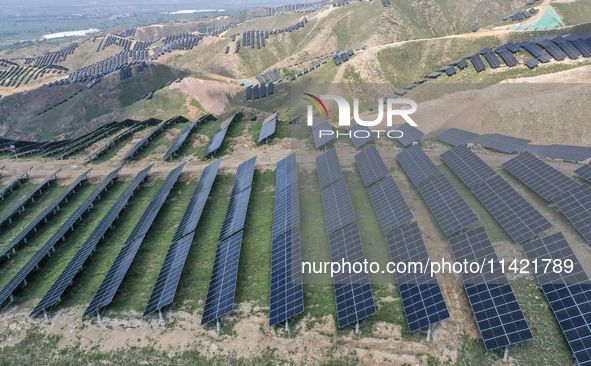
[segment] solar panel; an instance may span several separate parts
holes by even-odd
[[[560,210],[589,244],[591,244],[591,186],[582,184],[577,187],[567,192],[564,192],[554,198],[554,201]]]
[[[404,273],[395,273],[410,333],[437,323],[450,317],[446,304],[436,277],[430,275],[417,270]],[[418,224],[414,222],[401,228],[391,232],[386,237],[392,263],[419,263],[425,267],[429,267],[429,256]]]
[[[185,129],[173,143],[166,153],[163,158],[165,160],[173,156],[183,144],[188,136],[190,135],[192,131],[195,127],[203,122],[213,118],[214,117],[210,114],[202,117],[188,125]]]
[[[568,243],[561,232],[527,243],[523,247],[530,263],[537,263],[534,273],[537,278],[566,339],[579,365],[591,365],[591,325],[589,320],[591,316],[591,310],[588,305],[591,300],[591,282]],[[573,270],[568,274],[560,272],[546,271],[544,267],[548,260],[558,260],[562,261],[571,260],[573,264]]]
[[[297,165],[295,152],[291,154],[277,163],[276,170],[276,180],[275,189],[277,193],[287,188],[293,184],[297,184],[298,180],[297,173]]]
[[[437,141],[438,140],[453,146],[463,145],[470,143],[480,136],[475,133],[455,128],[450,128],[442,133],[437,137]]]
[[[546,147],[539,152],[540,155],[551,158],[579,162],[585,161],[591,158],[591,147],[581,146],[562,145],[558,144],[553,144]]]
[[[335,274],[333,278],[337,310],[337,315],[339,327],[343,327],[360,321],[376,312],[375,304],[368,274],[362,271],[358,273],[342,271]],[[359,228],[357,222],[343,228],[329,235],[329,242],[331,261],[340,263],[344,261],[352,264],[357,263],[362,263],[366,260],[363,249]]]
[[[127,239],[122,249],[121,249],[96,293],[83,315],[84,317],[110,304],[119,288],[137,253],[149,229],[181,173],[186,163],[183,163],[169,173],[165,181],[154,196]]]
[[[485,70],[486,67],[484,63],[479,55],[472,55],[474,56],[470,57],[470,60],[474,67],[477,72],[479,73]]]
[[[494,133],[490,135],[483,139],[478,142],[482,146],[506,153],[513,153],[520,150],[531,141],[529,140],[517,138],[510,136],[503,135]]]
[[[275,133],[277,120],[277,113],[274,113],[268,117],[264,120],[262,125],[258,140],[258,142],[260,142],[266,139]]]
[[[219,129],[211,140],[210,144],[208,146],[204,155],[204,157],[205,157],[217,151],[220,147],[224,139],[228,129],[224,128],[225,129]]]
[[[497,174],[495,177],[473,188],[473,192],[479,200],[515,242],[520,244],[538,235],[554,226],[504,179]]]
[[[315,146],[317,149],[325,145],[329,142],[336,138],[333,132],[332,134],[332,129],[329,122],[327,121],[313,128],[312,132],[315,144]]]
[[[243,231],[239,231],[236,235],[231,236],[218,244],[206,300],[202,316],[201,325],[205,324],[217,319],[232,311],[234,306],[235,293],[238,271],[240,253],[243,235]]]
[[[507,66],[512,67],[518,64],[518,61],[511,52],[506,49],[502,48],[503,49],[497,49],[496,51],[507,65]]]
[[[418,145],[415,145],[401,152],[396,156],[399,162],[415,186],[416,186],[440,173],[440,171],[437,167]]]
[[[541,46],[548,52],[548,53],[558,61],[560,61],[564,60],[567,56],[560,48],[551,42],[544,39],[541,39],[534,42]]]
[[[59,302],[66,289],[70,286],[74,278],[83,268],[84,263],[90,257],[97,246],[125,206],[134,193],[145,179],[152,167],[151,165],[138,173],[134,179],[127,187],[90,235],[82,246],[73,257],[54,283],[31,313],[31,316],[52,307]]]
[[[207,166],[203,171],[199,181],[195,190],[200,192],[206,188],[212,186],[214,182],[221,163],[222,159],[218,159],[213,163]]]
[[[418,186],[419,191],[430,209],[442,230],[447,237],[477,222],[479,219],[460,194],[445,175],[441,174],[425,182]]]
[[[322,189],[321,192],[326,230],[328,234],[332,233],[337,230],[342,228],[356,220],[356,218],[345,180],[342,179]]]
[[[225,218],[219,236],[218,241],[222,241],[237,232],[243,229],[245,221],[252,187],[249,187],[244,190],[231,196]]]
[[[368,192],[382,230],[385,234],[407,223],[413,219],[413,215],[394,180],[391,176],[387,177],[368,187]]]
[[[18,184],[20,185],[21,181],[29,177],[29,174],[32,169],[32,167],[26,170],[22,173],[20,174],[4,187],[1,189],[0,194],[1,199],[4,200],[5,196],[10,192],[8,191],[12,192],[13,188]]]
[[[334,148],[317,157],[316,160],[317,171],[320,189],[324,188],[344,177],[338,157],[336,150]]]
[[[256,160],[257,156],[255,156],[244,162],[238,167],[232,192],[232,196],[242,191],[251,186],[252,186],[255,168]]]
[[[424,135],[424,133],[407,123],[406,123],[397,127],[395,130],[402,132],[402,136],[396,140],[406,147],[411,145],[420,138]]]
[[[496,56],[493,51],[489,50],[489,51],[484,53],[483,55],[489,64],[490,64],[491,68],[495,69],[501,66],[501,62],[500,61]]]
[[[591,163],[589,163],[581,167],[574,171],[576,174],[591,184]]]
[[[188,121],[187,119],[181,116],[176,117],[172,118],[161,123],[151,130],[149,134],[141,140],[134,145],[134,147],[125,155],[121,161],[126,161],[124,160],[132,159],[135,154],[141,149],[153,138],[162,132],[166,128],[173,124],[178,123],[183,123]]]
[[[450,245],[456,262],[480,263],[484,262],[488,263],[492,260],[494,264],[492,274],[489,268],[483,273],[470,273],[470,271],[462,271],[461,277],[480,332],[487,350],[491,350],[522,342],[533,338],[532,334],[505,274],[501,270],[499,261],[484,227],[481,226],[449,239]]]
[[[286,189],[276,192],[275,198],[272,237],[274,238],[300,225],[299,204],[299,195],[297,182]]]
[[[518,156],[504,163],[503,167],[509,171],[513,175],[531,189],[547,201],[551,201],[560,194],[576,188],[579,184],[564,174],[530,153],[526,152],[518,155]]]
[[[39,264],[46,256],[50,255],[50,251],[55,249],[56,244],[65,238],[68,231],[72,230],[77,222],[82,219],[83,214],[93,207],[93,202],[105,191],[107,187],[117,176],[121,168],[119,168],[109,174],[75,211],[57,230],[33,256],[29,260],[19,271],[6,285],[0,292],[0,305],[10,298],[19,285],[26,281],[26,277],[33,271],[39,268]]]
[[[362,126],[357,124],[352,127],[349,131],[355,149],[358,149],[367,143],[373,140],[374,136],[371,130],[366,126]]]
[[[379,153],[375,146],[372,146],[357,154],[355,157],[358,168],[365,186],[369,186],[386,176],[390,173]]]
[[[481,183],[497,173],[473,152],[464,145],[460,145],[442,154],[441,157],[446,164],[462,181],[469,189]]]

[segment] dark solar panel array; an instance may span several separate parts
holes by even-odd
[[[404,146],[410,146],[414,142],[421,138],[424,134],[423,132],[407,123],[405,123],[396,128],[396,130],[400,131],[404,134],[399,138],[397,140]]]
[[[478,142],[482,146],[496,150],[506,153],[513,153],[520,150],[531,141],[527,140],[499,134],[494,133],[490,135],[483,139]]]
[[[410,333],[437,323],[450,317],[446,304],[436,277],[418,270],[405,273],[395,273]],[[392,262],[397,263],[419,263],[428,269],[429,257],[418,223],[414,222],[389,233],[386,238]]]
[[[585,161],[591,158],[591,147],[581,146],[562,145],[558,144],[552,144],[554,145],[547,146],[539,152],[539,154],[546,157],[565,160],[579,162]]]
[[[588,305],[591,301],[591,282],[568,243],[561,232],[527,243],[523,247],[530,263],[538,262],[534,272],[550,306],[575,357],[579,366],[591,366],[591,309]],[[571,260],[573,264],[573,269],[571,273],[545,271],[546,260]]]
[[[371,185],[386,176],[390,173],[379,153],[375,146],[372,146],[355,155],[356,162],[363,181],[366,187]]]
[[[554,226],[535,208],[504,179],[500,175],[496,175],[495,177],[473,188],[473,192],[479,200],[515,242],[520,244],[538,235]]]
[[[391,176],[387,177],[368,187],[368,192],[382,230],[385,234],[409,222],[414,218],[395,181]]]
[[[475,140],[479,135],[475,133],[455,128],[450,128],[442,133],[437,137],[437,141],[438,140],[453,146],[465,145]]]
[[[5,196],[14,189],[15,186],[20,184],[22,180],[23,180],[29,177],[29,174],[32,169],[32,167],[20,174],[9,183],[0,190],[0,197],[3,201],[5,197]]]
[[[203,325],[219,318],[233,310],[240,252],[241,248],[245,218],[251,192],[256,156],[239,166],[236,176],[225,219],[220,232],[214,265],[212,271],[201,323]]]
[[[0,292],[0,305],[10,298],[19,285],[23,283],[28,275],[34,270],[38,268],[40,263],[45,257],[50,255],[50,251],[55,249],[56,244],[64,238],[68,232],[73,229],[76,223],[82,218],[83,214],[93,207],[93,203],[106,189],[118,175],[120,168],[108,175],[75,211],[57,230],[47,241],[29,260],[19,271],[6,285]]]
[[[197,187],[194,192],[182,218],[178,226],[167,253],[143,315],[144,316],[148,315],[168,305],[173,301],[180,279],[195,233],[220,165],[221,159],[205,167]]]
[[[26,228],[20,231],[16,237],[12,239],[10,243],[3,247],[0,253],[0,258],[10,257],[10,252],[15,252],[17,246],[26,241],[27,236],[36,231],[39,225],[47,221],[50,214],[56,214],[59,206],[64,200],[73,193],[76,193],[75,188],[87,179],[90,169],[79,176],[74,182],[69,185],[67,189],[60,194],[57,198],[44,209],[42,213],[37,216],[32,222],[28,224]]]
[[[501,66],[501,62],[500,61],[496,56],[492,50],[488,50],[490,51],[484,53],[483,55],[489,64],[490,64],[491,68],[495,69]]]
[[[417,186],[423,182],[441,173],[437,167],[418,145],[415,145],[401,152],[396,156],[399,162],[415,186]]]
[[[181,173],[186,163],[184,163],[171,171],[158,191],[154,196],[127,239],[100,286],[83,315],[84,317],[94,312],[98,312],[102,308],[110,304],[119,288],[137,253],[145,237],[157,215]]]
[[[515,57],[511,52],[504,48],[500,48],[496,50],[496,51],[506,64],[510,67],[516,66],[518,64],[518,60]]]
[[[518,155],[518,156],[502,164],[510,173],[546,200],[551,201],[560,194],[576,188],[579,184],[572,179],[535,156],[527,152]]]
[[[276,129],[277,119],[277,113],[274,113],[268,117],[264,120],[259,135],[258,142],[260,142],[268,138],[275,133]]]
[[[460,145],[442,154],[441,157],[445,163],[462,181],[469,189],[475,186],[496,174],[494,170],[489,166],[473,152],[464,145]]]
[[[141,140],[134,145],[134,147],[125,155],[121,161],[125,161],[126,160],[131,159],[151,140],[165,129],[169,127],[170,125],[178,123],[183,123],[188,121],[187,119],[181,116],[176,117],[172,118],[161,123],[151,130],[149,134]]]
[[[357,124],[352,127],[349,131],[355,149],[358,149],[367,143],[373,140],[374,136],[371,130],[366,126],[362,126]]]
[[[239,118],[239,114],[234,114],[234,115],[225,120],[220,126],[216,133],[211,140],[203,156],[206,157],[216,152],[220,147],[225,137],[227,132],[230,125],[235,119]]]
[[[66,289],[70,286],[74,278],[83,268],[84,263],[90,257],[105,234],[113,224],[134,193],[147,176],[153,165],[151,165],[138,173],[134,179],[120,196],[91,234],[44,296],[31,313],[31,316],[45,310],[50,308],[59,302]]]
[[[363,319],[375,313],[376,311],[369,275],[363,271],[357,274],[352,271],[348,274],[345,270],[335,274],[333,279],[337,310],[338,324],[341,328],[348,325],[359,322]],[[338,230],[329,235],[329,241],[331,261],[334,262],[362,263],[366,261],[358,225],[356,222],[351,225]]]
[[[334,148],[321,155],[316,158],[317,171],[320,190],[337,181],[344,177],[339,161],[338,156]]]
[[[270,311],[269,309],[270,318],[269,322],[270,326],[286,321],[304,310],[301,264],[301,258],[299,196],[297,178],[297,167],[294,153],[277,163],[276,176],[276,183],[272,241],[271,282]]]
[[[577,187],[569,191],[554,197],[554,201],[560,210],[589,244],[591,244],[591,186],[584,184],[582,184]]]
[[[544,50],[534,43],[528,41],[524,41],[520,43],[519,44],[519,45],[526,49],[528,52],[540,62],[545,63],[549,62],[551,60],[551,56],[547,53]]]
[[[188,125],[185,129],[173,143],[164,156],[163,159],[167,159],[174,156],[174,155],[183,144],[187,138],[191,133],[195,127],[205,122],[215,118],[210,114],[202,117]]]
[[[576,174],[591,184],[591,163],[590,163],[581,167],[574,171]]]
[[[243,230],[234,235],[224,240],[218,244],[206,300],[201,322],[202,325],[215,320],[232,311],[234,306],[235,293],[238,271],[239,260],[243,234]]]
[[[329,234],[342,228],[355,221],[356,221],[356,217],[345,180],[341,179],[330,185],[322,189],[321,191],[326,229],[327,233]]]
[[[452,238],[449,241],[456,262],[475,262],[480,263],[492,260],[494,264],[494,271],[490,274],[490,268],[486,270],[485,274],[462,272],[461,277],[486,348],[490,350],[522,342],[533,338],[532,334],[505,274],[501,270],[498,258],[484,227],[480,226],[467,232]]]
[[[12,218],[18,214],[20,214],[26,210],[26,205],[34,201],[36,196],[43,194],[43,191],[45,187],[49,186],[51,181],[55,180],[57,176],[62,169],[61,168],[56,171],[47,177],[31,191],[29,192],[14,206],[0,218],[0,226],[8,222],[10,223],[12,222]]]
[[[477,72],[481,72],[484,71],[486,67],[484,63],[479,55],[475,55],[469,58],[474,67]]]
[[[332,129],[329,122],[327,121],[313,128],[312,132],[316,148],[319,148],[325,145],[329,142],[335,139],[335,134],[331,133],[322,132],[322,136],[320,131],[332,131]]]
[[[419,191],[426,202],[445,235],[449,237],[455,233],[477,222],[479,219],[460,194],[445,175],[441,174],[429,180],[422,183],[418,186]]]
[[[567,56],[558,46],[551,42],[544,39],[540,39],[533,42],[543,47],[552,57],[554,57],[557,61],[561,61],[565,59]]]

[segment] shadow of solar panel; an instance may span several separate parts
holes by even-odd
[[[533,338],[532,334],[507,278],[502,271],[495,252],[485,229],[481,226],[449,239],[455,262],[475,262],[479,263],[493,261],[492,274],[489,267],[484,273],[472,273],[462,272],[461,277],[487,351],[517,343]]]
[[[227,238],[237,232],[243,229],[252,187],[248,187],[248,188],[232,196],[231,196],[226,213],[226,214],[218,240],[221,241]]]
[[[83,215],[94,206],[92,205],[99,195],[105,191],[107,187],[118,175],[121,168],[119,168],[110,173],[73,213],[68,218],[47,241],[29,260],[9,282],[5,286],[0,292],[0,306],[4,303],[33,270],[38,269],[41,261],[49,254],[51,250],[55,250],[55,246],[59,241],[64,239],[69,230],[73,230],[76,223],[81,220]],[[89,174],[87,172],[83,174]]]
[[[316,148],[319,148],[325,145],[329,142],[335,139],[335,136],[333,132],[329,122],[327,122],[321,124],[313,129],[312,132]]]
[[[503,167],[509,171],[514,176],[547,201],[552,201],[555,197],[564,192],[567,192],[579,186],[579,184],[564,174],[530,153],[526,152],[518,155],[518,156],[504,163]]]
[[[303,291],[303,281],[301,269],[301,254],[300,231],[298,227],[273,239],[272,248],[271,275],[271,289],[270,296],[269,325],[272,326],[285,321],[303,312],[304,308]]]
[[[206,300],[201,322],[202,325],[210,322],[219,318],[233,310],[238,270],[239,260],[243,234],[242,230],[235,235],[226,239],[218,244]]]
[[[360,321],[376,312],[369,276],[367,273],[361,272],[357,274],[353,272],[341,271],[333,277],[339,327],[343,327]],[[352,264],[357,263],[363,263],[365,259],[359,228],[356,222],[329,235],[329,243],[331,258],[333,262],[340,262],[344,261]]]
[[[436,278],[420,269],[396,274],[397,281],[410,332],[414,332],[439,322],[450,317],[444,298]],[[417,222],[410,224],[389,233],[386,237],[392,263],[420,263],[424,268],[428,268],[429,256]]]
[[[445,175],[441,174],[425,182],[418,186],[419,191],[430,209],[442,230],[447,237],[477,222],[479,219],[460,194]]]
[[[395,130],[401,131],[403,133],[402,137],[401,137],[396,140],[406,147],[409,146],[414,142],[421,138],[425,134],[419,130],[415,127],[407,123],[406,123],[397,127]]]
[[[355,149],[358,149],[367,143],[373,140],[374,138],[372,131],[366,126],[354,125],[349,131]]]
[[[587,185],[582,184],[572,190],[563,193],[555,197],[554,201],[560,210],[575,227],[587,243],[591,244],[591,187]]]
[[[581,167],[574,171],[577,175],[591,184],[591,163],[590,163]]]
[[[204,157],[205,157],[213,153],[219,149],[224,139],[227,132],[227,128],[223,128],[225,129],[219,129],[214,136],[211,141],[204,155]]]
[[[390,173],[379,153],[375,146],[371,146],[355,156],[356,162],[363,181],[366,187],[376,182],[386,176]]]
[[[299,204],[299,198],[298,185],[294,184],[287,189],[277,192],[275,198],[273,224],[272,238],[274,238],[300,225]]]
[[[372,204],[382,230],[385,234],[411,221],[414,217],[394,180],[390,175],[367,188],[369,193]]]
[[[471,188],[496,174],[494,170],[489,166],[472,151],[464,145],[460,145],[444,153],[440,156],[445,163],[460,179],[469,188]]]
[[[526,145],[532,141],[499,134],[494,133],[479,141],[478,144],[491,149],[510,154],[519,151]]]
[[[515,242],[520,244],[538,235],[554,226],[504,179],[497,174],[495,177],[473,188],[473,192],[479,200]]]
[[[297,171],[297,165],[295,152],[291,154],[277,163],[276,170],[276,181],[275,188],[276,192],[279,192],[298,182]]]
[[[588,305],[591,300],[591,282],[562,233],[552,235],[527,243],[523,247],[530,263],[537,263],[537,267],[534,272],[567,341],[579,365],[591,365],[591,310]],[[561,272],[545,271],[544,267],[547,260],[559,260],[564,261],[568,259],[573,262],[573,270],[568,274]]]
[[[131,197],[133,193],[145,179],[152,167],[151,165],[138,173],[134,179],[120,196],[75,255],[32,312],[31,316],[53,306],[60,300],[66,289],[72,282],[74,278],[82,269],[84,264],[88,258],[96,248],[106,232],[117,218]]]
[[[343,179],[321,190],[322,201],[326,228],[328,234],[340,229],[353,222],[356,220],[354,209],[350,197],[345,180]]]
[[[433,177],[440,173],[440,171],[437,167],[418,145],[415,145],[403,151],[396,156],[399,162],[415,186],[416,186]]]
[[[470,143],[480,136],[479,135],[471,132],[459,129],[454,128],[450,128],[442,133],[436,139],[443,142],[453,146],[464,145]]]
[[[183,163],[169,173],[165,181],[154,196],[132,231],[108,272],[94,297],[91,301],[83,316],[84,317],[94,312],[111,303],[142,243],[145,236],[181,173],[186,163]]]
[[[276,129],[277,117],[277,113],[274,113],[274,114],[266,118],[263,122],[259,136],[258,141],[259,142],[260,142],[266,139],[275,133]]]
[[[336,151],[334,148],[317,157],[316,160],[317,171],[320,189],[322,189],[328,186],[338,180],[344,177]]]
[[[193,240],[195,232],[191,233],[172,243],[170,246],[160,271],[146,308],[143,315],[144,317],[168,305],[173,301],[183,269],[185,262]]]
[[[242,191],[251,186],[252,186],[253,180],[256,161],[257,156],[255,156],[241,164],[238,168],[232,192],[232,196]]]

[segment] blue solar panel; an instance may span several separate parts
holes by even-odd
[[[386,176],[390,173],[379,153],[375,146],[371,146],[355,156],[358,168],[365,186],[369,186]]]
[[[334,133],[331,133],[332,129],[329,122],[327,121],[315,127],[312,132],[316,149],[325,145],[329,142],[335,139]]]
[[[403,151],[396,156],[399,162],[415,186],[416,186],[440,173],[440,171],[437,167],[418,145],[415,145]]]
[[[475,140],[479,136],[478,134],[463,130],[454,128],[450,128],[442,133],[437,137],[437,141],[438,140],[453,146],[465,145]]]
[[[469,189],[471,188],[496,174],[494,170],[490,167],[473,152],[464,145],[460,145],[446,152],[441,155],[441,158]]]
[[[475,69],[478,73],[484,71],[486,67],[480,56],[481,55],[472,55],[474,56],[470,57],[470,60],[473,65]]]
[[[496,150],[506,153],[513,153],[520,150],[527,145],[531,141],[529,140],[517,138],[510,136],[495,133],[490,135],[483,139],[477,142],[482,146]]]
[[[402,195],[395,181],[391,176],[387,177],[368,187],[368,192],[377,217],[382,230],[385,234],[407,223],[413,219],[413,215]]]
[[[268,138],[275,133],[277,120],[277,113],[275,113],[270,116],[266,118],[263,122],[259,136],[258,141],[259,142],[260,142]]]
[[[576,174],[591,184],[591,163],[590,163],[581,167],[576,170],[575,171]]]
[[[317,171],[320,189],[324,188],[344,177],[339,161],[338,156],[334,148],[316,158]]]
[[[358,149],[367,143],[373,140],[374,136],[369,127],[358,125],[354,125],[349,131],[355,149]]]
[[[422,137],[424,134],[423,132],[407,123],[397,126],[396,130],[400,131],[404,134],[396,140],[404,146],[409,146]]]
[[[591,186],[584,184],[582,184],[577,187],[561,194],[555,197],[554,201],[560,210],[589,244],[591,244]]]
[[[293,184],[297,183],[298,179],[297,174],[297,165],[295,152],[291,154],[277,163],[276,170],[276,183],[275,187],[277,193],[287,188]]]
[[[533,338],[532,334],[505,274],[501,270],[499,261],[485,228],[481,226],[449,239],[450,245],[456,262],[480,263],[492,260],[494,264],[492,273],[488,270],[482,273],[461,272],[461,277],[486,348],[490,350],[522,342]]]

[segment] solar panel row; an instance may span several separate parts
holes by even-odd
[[[469,189],[475,186],[496,174],[496,172],[464,145],[460,145],[442,154],[441,157],[445,163],[462,181]]]
[[[591,366],[591,309],[588,305],[591,301],[591,282],[588,277],[563,234],[560,232],[522,245],[530,263],[537,263],[534,273],[537,278],[566,339],[579,365]],[[544,268],[548,260],[572,261],[573,269],[570,273],[547,271]]]
[[[103,308],[111,303],[136,255],[150,227],[168,196],[172,188],[178,179],[186,163],[184,163],[171,171],[158,191],[154,196],[127,239],[108,272],[92,300],[83,314],[84,317]]]
[[[276,175],[276,191],[273,222],[272,245],[270,304],[270,315],[269,325],[273,326],[286,321],[304,310],[301,264],[301,257],[299,199],[297,176],[297,167],[294,153],[284,159],[277,164]],[[285,182],[291,182],[287,186]]]
[[[0,197],[3,201],[7,195],[11,192],[12,192],[15,186],[20,185],[23,180],[28,178],[29,174],[32,169],[32,167],[20,174],[0,190]]]
[[[531,141],[495,133],[490,135],[483,139],[477,142],[482,146],[499,151],[510,154],[519,151]]]
[[[241,248],[244,224],[251,191],[256,160],[256,156],[241,164],[238,169],[223,225],[219,235],[218,244],[201,322],[202,325],[218,319],[233,310],[240,252]]]
[[[494,264],[492,273],[488,269],[482,273],[472,273],[465,271],[460,274],[487,351],[490,350],[515,344],[533,338],[532,334],[505,274],[501,270],[499,261],[485,228],[481,226],[449,239],[455,262],[481,263],[490,261]]]
[[[438,137],[437,135],[437,140],[444,142],[453,146],[463,145],[470,143],[480,136],[479,135],[471,132],[459,129],[454,128],[450,128],[442,133]]]
[[[417,128],[407,123],[398,126],[395,130],[402,131],[402,136],[396,140],[406,147],[411,145],[425,134]]]
[[[329,142],[335,139],[334,133],[332,133],[332,129],[330,123],[326,121],[313,128],[312,132],[315,144],[315,146],[317,149],[325,145]]]
[[[397,159],[415,186],[417,186],[427,180],[441,173],[437,167],[418,145],[415,145],[397,154]]]
[[[356,124],[349,131],[355,149],[358,149],[374,139],[374,136],[371,130],[367,126],[363,126]]]
[[[208,156],[215,153],[220,147],[223,141],[228,130],[230,124],[238,118],[239,118],[239,114],[235,114],[230,117],[223,122],[222,123],[214,136],[211,140],[204,154],[204,158]]]
[[[107,176],[76,210],[57,230],[48,240],[29,260],[9,282],[5,286],[0,292],[0,305],[12,298],[14,292],[20,284],[26,282],[26,277],[34,270],[39,267],[40,262],[47,256],[51,256],[50,252],[55,249],[56,244],[61,240],[65,240],[66,233],[73,229],[75,225],[90,208],[92,208],[93,203],[107,187],[117,176],[121,168],[118,168]]]
[[[199,222],[221,163],[221,159],[207,166],[204,170],[182,218],[173,237],[150,297],[143,315],[144,317],[167,306],[173,301],[188,254],[191,247],[197,226]]]
[[[191,133],[196,126],[200,125],[205,122],[216,118],[210,114],[201,117],[187,126],[183,132],[175,140],[171,146],[165,154],[163,158],[165,160],[174,156],[174,155],[183,144],[187,138]]]
[[[356,163],[365,186],[368,187],[386,176],[390,173],[375,146],[372,146],[355,155]]]
[[[70,286],[75,276],[81,271],[86,260],[90,257],[105,234],[113,224],[134,193],[147,176],[153,165],[150,166],[139,172],[134,179],[120,196],[91,234],[82,246],[70,261],[63,271],[31,313],[30,317],[42,311],[45,311],[58,303],[68,286]]]
[[[123,162],[127,160],[131,159],[150,141],[156,136],[161,133],[164,129],[168,128],[170,125],[178,123],[184,123],[189,121],[186,118],[181,116],[176,117],[172,118],[161,123],[151,130],[149,134],[141,140],[135,144],[133,148],[125,155],[121,161]]]
[[[277,112],[267,117],[263,122],[260,133],[259,134],[258,142],[260,142],[267,139],[275,133],[277,121]]]
[[[576,170],[575,171],[576,174],[586,181],[591,184],[591,163],[589,163],[581,167]]]
[[[554,201],[560,210],[568,219],[587,242],[587,243],[591,244],[591,186],[582,184],[577,187],[561,194],[555,197]]]

